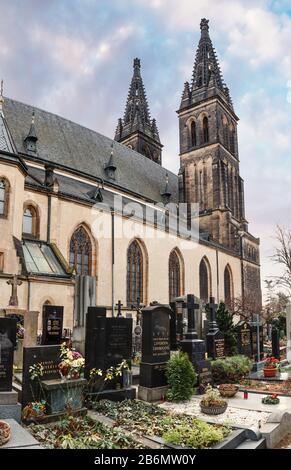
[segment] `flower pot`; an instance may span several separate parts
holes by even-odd
[[[0,446],[4,445],[6,443],[10,440],[11,434],[11,430],[10,426],[7,422],[3,421],[0,421]]]
[[[226,411],[228,404],[226,403],[222,406],[215,406],[211,407],[205,406],[204,405],[200,403],[201,412],[210,415],[216,415],[224,413]]]
[[[230,398],[235,396],[237,393],[239,389],[239,386],[232,384],[223,384],[218,386],[219,391],[221,396],[224,397]]]
[[[264,368],[263,371],[264,377],[275,377],[277,373],[277,368]]]

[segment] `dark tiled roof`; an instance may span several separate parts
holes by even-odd
[[[4,104],[4,114],[17,149],[21,153],[27,153],[23,144],[31,124],[31,118],[33,110],[35,111],[35,126],[38,139],[37,146],[38,152],[37,157],[43,161],[48,161],[87,175],[94,178],[102,178],[106,182],[106,175],[104,168],[110,157],[112,139],[56,115],[7,98]],[[165,188],[166,172],[169,177],[169,187],[173,202],[178,201],[178,180],[177,176],[140,154],[114,141],[115,163],[117,167],[115,185],[154,201],[162,201],[161,192]]]

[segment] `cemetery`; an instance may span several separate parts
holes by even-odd
[[[27,312],[18,308],[2,309],[0,319],[0,448],[127,449],[174,449],[182,448],[247,449],[274,448],[288,441],[291,430],[291,363],[287,360],[283,334],[278,333],[278,322],[274,321],[267,336],[260,316],[232,321],[225,303],[216,304],[213,296],[205,306],[192,293],[165,306],[153,301],[149,306],[137,309],[138,316],[129,316],[118,301],[116,314],[113,318],[104,307],[88,307],[84,329],[84,345],[75,347],[72,337],[63,329],[63,306],[44,305],[42,315],[42,330],[38,330],[38,312]],[[286,320],[290,336],[290,309],[288,308]]]

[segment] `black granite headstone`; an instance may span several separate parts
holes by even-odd
[[[140,386],[150,388],[162,387],[167,385],[166,375],[165,377],[166,364],[170,357],[170,320],[171,310],[168,306],[160,305],[153,305],[142,310],[142,354],[140,368]]]
[[[280,360],[280,331],[277,325],[278,320],[274,320],[272,324],[271,341],[272,339],[272,356],[279,360]]]
[[[174,302],[170,303],[171,310],[170,319],[170,349],[173,350],[177,350],[178,345],[177,342],[177,321],[176,304],[177,303]]]
[[[242,320],[236,325],[238,345],[238,353],[242,355],[244,355],[248,357],[251,357],[252,353],[251,334],[251,329],[250,324]]]
[[[61,361],[60,356],[60,345],[41,345],[43,346],[25,347],[23,349],[23,363],[22,386],[22,406],[24,407],[28,403],[34,401],[39,401],[41,393],[38,380],[31,380],[30,374],[29,370],[31,366],[38,364],[42,364],[44,371],[44,373],[40,379],[43,380],[48,380],[60,378],[58,366]]]
[[[256,326],[251,326],[251,330],[252,348],[252,355],[255,361],[258,362],[262,360],[264,356],[263,347],[263,328],[261,324],[259,327],[259,341],[260,353],[258,358],[258,348],[257,335],[257,331],[258,327]]]
[[[13,358],[14,350],[16,343],[16,327],[17,323],[15,319],[4,317],[0,319],[0,392],[4,391],[8,391],[8,392],[12,390],[13,366]]]
[[[54,345],[61,344],[62,340],[63,330],[63,310],[64,310],[63,306],[44,305],[42,315],[42,345]]]
[[[207,307],[209,314],[209,330],[206,336],[206,346],[208,357],[213,359],[222,358],[225,356],[225,344],[224,337],[223,333],[219,329],[216,320],[216,314],[217,306],[214,301],[214,297],[210,297],[210,301]]]
[[[212,384],[213,382],[211,365],[210,361],[204,360],[203,360],[196,362],[195,369],[198,375],[198,390],[200,394],[203,394],[208,384]]]

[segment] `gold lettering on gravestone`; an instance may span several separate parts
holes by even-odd
[[[241,340],[242,346],[246,346],[250,345],[250,330],[244,330],[246,331],[241,331]]]
[[[169,343],[168,339],[158,338],[153,337],[153,348],[152,353],[154,357],[157,356],[167,356],[169,353]]]
[[[215,345],[216,357],[224,357],[225,353],[225,344],[224,339],[216,339],[215,341]]]

